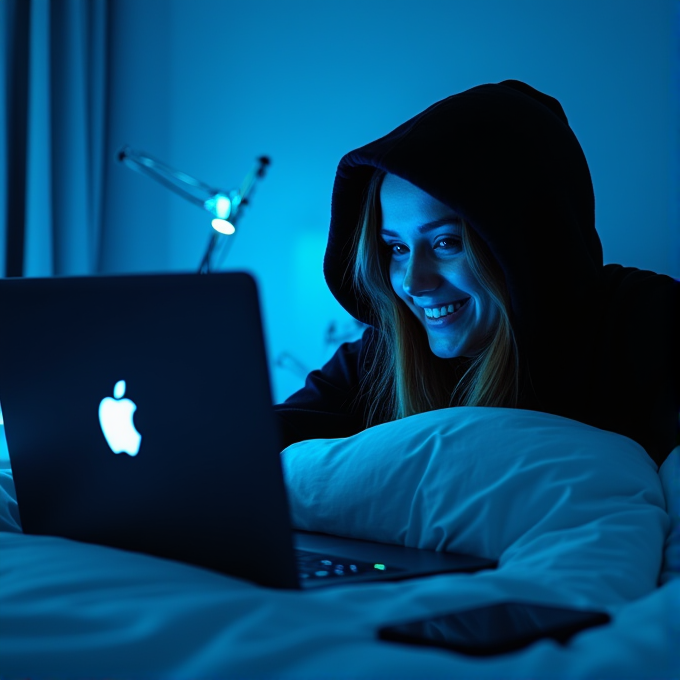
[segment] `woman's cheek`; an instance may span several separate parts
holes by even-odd
[[[403,299],[403,273],[399,270],[398,266],[393,263],[390,268],[390,281],[393,289],[397,295]]]

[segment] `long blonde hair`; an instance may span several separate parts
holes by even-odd
[[[499,323],[479,354],[471,360],[441,359],[431,351],[425,330],[412,312],[393,290],[389,277],[390,254],[379,236],[381,223],[380,188],[385,172],[376,170],[369,185],[354,245],[355,256],[352,274],[355,289],[360,298],[370,309],[378,331],[372,364],[364,378],[362,389],[369,405],[368,422],[372,424],[454,405],[516,407],[519,397],[519,370],[517,346],[509,315],[509,301],[503,273],[486,244],[466,222],[462,220],[462,244],[471,270],[498,310]]]

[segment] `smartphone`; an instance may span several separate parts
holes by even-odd
[[[538,640],[548,638],[564,644],[575,634],[585,629],[608,623],[611,618],[607,613],[516,602],[508,602],[454,612],[449,614],[380,628],[377,636],[383,640],[444,648],[469,655],[484,656],[507,653],[525,647]]]

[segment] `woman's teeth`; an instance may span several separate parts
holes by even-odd
[[[467,300],[462,300],[445,306],[433,308],[424,308],[425,313],[426,317],[431,318],[437,319],[452,313],[458,310]]]

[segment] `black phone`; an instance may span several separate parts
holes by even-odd
[[[444,648],[472,656],[483,656],[506,653],[523,648],[538,640],[548,638],[564,644],[575,634],[585,629],[608,623],[611,617],[603,612],[574,609],[517,602],[507,602],[454,612],[449,614],[380,628],[377,636],[383,640]]]

